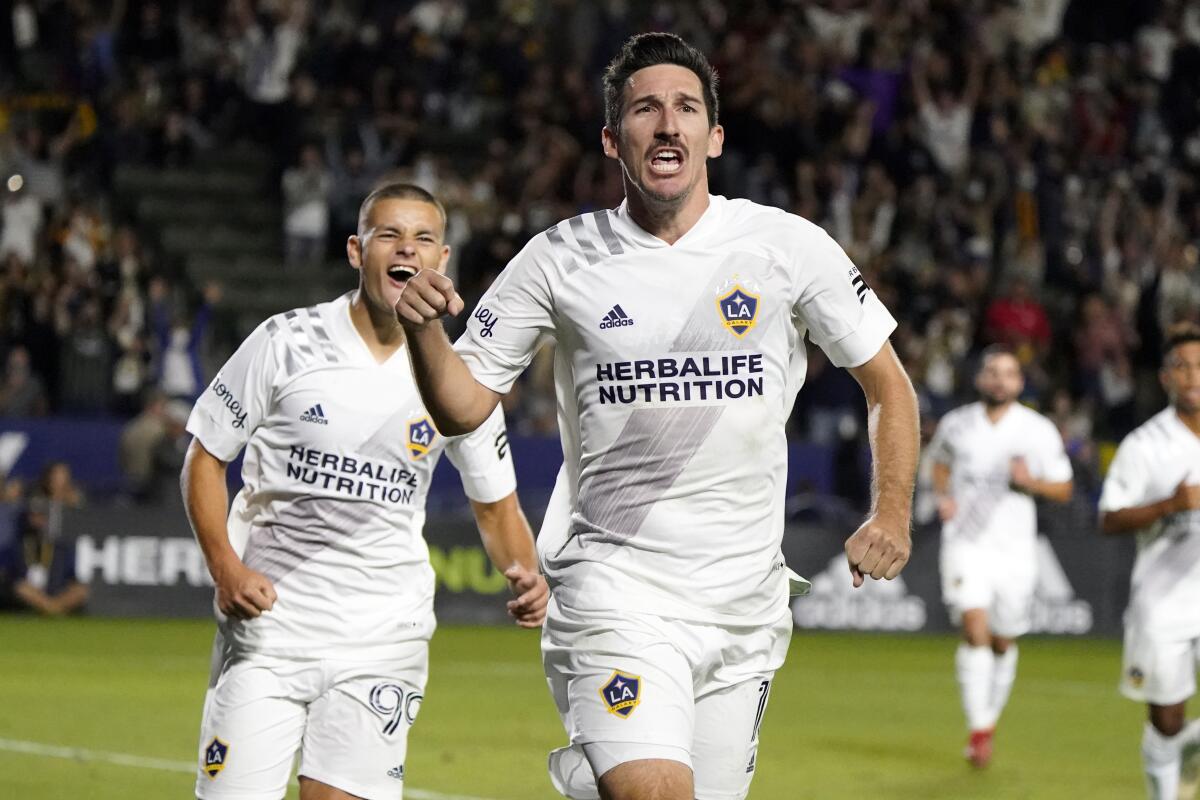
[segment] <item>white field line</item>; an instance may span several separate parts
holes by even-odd
[[[198,770],[196,764],[190,762],[146,757],[130,754],[102,751],[85,748],[61,746],[36,742],[0,738],[0,750],[34,756],[57,758],[86,763],[104,763],[137,768],[193,774]],[[450,794],[418,789],[405,786],[404,795],[413,800],[491,800],[487,798]]]

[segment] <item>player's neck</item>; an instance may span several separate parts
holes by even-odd
[[[1193,412],[1186,412],[1176,408],[1175,412],[1180,421],[1196,436],[1200,438],[1200,410]]]
[[[355,294],[350,305],[350,314],[353,325],[366,346],[379,364],[385,362],[405,343],[404,330],[394,314],[381,313],[370,306],[361,287]]]
[[[637,187],[626,182],[627,207],[632,220],[645,231],[670,245],[674,244],[696,225],[710,204],[707,181],[702,179],[692,189],[682,203],[660,203],[644,195]]]
[[[996,423],[1003,418],[1013,405],[1015,401],[1011,401],[1001,404],[991,404],[984,402],[984,407],[985,413],[992,424]]]

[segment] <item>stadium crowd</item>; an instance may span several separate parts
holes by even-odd
[[[164,401],[192,401],[223,354],[206,354],[220,286],[193,286],[156,252],[154,227],[113,203],[113,173],[121,164],[184,167],[200,154],[246,140],[262,146],[279,186],[281,262],[332,262],[355,223],[359,200],[381,176],[398,172],[434,191],[448,206],[457,280],[470,306],[529,237],[560,218],[620,201],[620,173],[598,148],[603,112],[598,80],[604,64],[628,34],[642,30],[674,30],[709,53],[721,77],[721,120],[727,131],[725,154],[710,167],[715,191],[786,208],[825,226],[851,256],[901,323],[894,342],[917,384],[928,423],[971,394],[975,357],[985,344],[1004,341],[1017,349],[1029,379],[1025,399],[1056,419],[1079,459],[1095,459],[1093,441],[1117,439],[1160,404],[1155,372],[1163,327],[1200,311],[1200,13],[1200,5],[1179,0],[966,0],[871,0],[575,3],[559,0],[377,2],[334,0],[316,9],[302,1],[18,0],[0,27],[0,174],[5,182],[0,239],[0,416],[158,414],[163,437],[171,426]],[[809,381],[792,423],[795,436],[828,443],[861,436],[859,388],[814,348]],[[553,392],[543,368],[507,404],[514,428],[541,433],[553,430]],[[68,98],[63,104],[28,102],[37,97]]]

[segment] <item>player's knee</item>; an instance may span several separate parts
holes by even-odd
[[[1152,726],[1163,736],[1171,737],[1176,735],[1182,731],[1186,720],[1186,709],[1184,703],[1168,706],[1162,706],[1150,705],[1149,710],[1149,720]]]
[[[662,759],[641,759],[620,764],[605,772],[600,778],[598,783],[602,800],[693,800],[694,794],[692,773],[689,767],[681,762]]]
[[[991,642],[991,647],[995,655],[1004,655],[1014,644],[1014,640],[1007,638],[997,636],[993,636]]]

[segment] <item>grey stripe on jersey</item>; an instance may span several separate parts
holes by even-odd
[[[612,255],[618,255],[624,252],[619,239],[613,230],[609,216],[611,212],[605,208],[592,215],[594,218],[598,229],[607,248]]]
[[[345,538],[351,537],[379,512],[373,503],[356,503],[321,497],[303,496],[295,499],[277,510],[271,524],[253,527],[243,557],[246,566],[260,572],[274,582],[279,581],[334,543],[327,533],[312,533],[315,521],[325,531],[342,531]]]
[[[632,412],[617,440],[621,443],[607,452],[582,497],[580,509],[583,517],[603,530],[625,537],[635,535],[653,506],[674,482],[709,435],[724,409],[720,405],[703,407],[638,409]]]
[[[288,377],[296,374],[300,368],[293,353],[293,348],[289,346],[284,346],[285,360],[285,366]],[[272,338],[280,334],[282,330],[274,317],[267,320],[266,327],[268,332]]]
[[[676,409],[638,408],[633,410],[613,444],[600,460],[593,477],[580,490],[580,511],[584,519],[606,531],[625,537],[635,535],[652,507],[672,485],[713,430],[726,407],[718,405]],[[697,332],[712,327],[707,324],[713,311],[711,297],[703,292],[669,350],[673,352],[702,352],[723,349],[741,349],[750,345],[723,331],[705,334]]]
[[[578,270],[582,265],[579,258],[577,258],[573,248],[568,247],[562,233],[559,229],[560,223],[546,230],[546,234],[549,241],[564,258],[564,265],[566,269],[566,274],[569,275]]]
[[[589,265],[594,265],[602,260],[603,256],[592,242],[584,224],[583,215],[570,218],[569,223],[574,237],[578,243],[581,251]]]
[[[312,329],[314,337],[321,349],[326,360],[331,363],[336,363],[340,360],[337,355],[337,351],[325,329],[324,323],[317,307],[313,306],[305,309],[306,320]]]
[[[307,361],[311,361],[315,359],[315,354],[308,342],[309,337],[298,317],[297,311],[293,309],[285,313],[285,317],[291,330],[292,336],[301,355]]]

